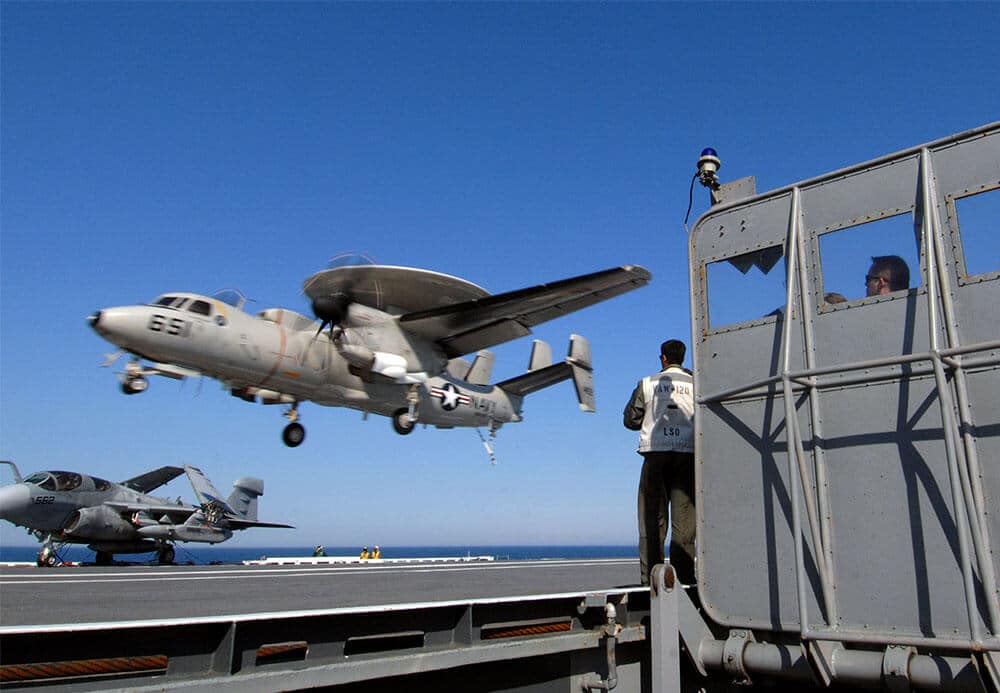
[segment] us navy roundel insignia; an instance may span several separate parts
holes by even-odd
[[[461,393],[455,386],[450,383],[446,383],[441,388],[435,387],[431,388],[430,392],[431,396],[440,399],[442,409],[449,411],[456,409],[461,404],[469,405],[471,401],[469,397]]]

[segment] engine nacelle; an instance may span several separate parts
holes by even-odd
[[[71,514],[63,529],[64,533],[70,537],[97,540],[117,540],[135,537],[135,528],[115,511],[105,506],[98,506],[78,509]]]

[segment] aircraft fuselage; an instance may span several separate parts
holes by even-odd
[[[327,406],[344,406],[388,416],[407,408],[414,391],[419,399],[419,421],[441,427],[490,425],[519,420],[520,398],[490,385],[474,385],[447,374],[447,358],[435,345],[403,331],[393,315],[368,307],[353,304],[349,309],[350,326],[339,328],[335,337],[319,329],[319,323],[293,311],[272,308],[254,316],[213,298],[176,292],[174,305],[136,305],[104,309],[90,318],[92,327],[104,338],[122,348],[154,363],[149,373],[179,377],[200,373],[223,382],[235,396],[268,404],[294,404],[308,400]]]

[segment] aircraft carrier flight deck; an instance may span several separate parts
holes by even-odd
[[[596,559],[586,560],[495,561],[480,563],[433,563],[365,565],[169,566],[124,565],[105,567],[89,566],[43,569],[32,567],[0,567],[2,631],[12,628],[69,624],[76,628],[91,623],[210,618],[265,613],[318,611],[379,606],[480,600],[539,595],[595,592],[637,585],[638,561],[631,559]]]

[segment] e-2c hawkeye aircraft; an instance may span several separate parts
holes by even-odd
[[[258,497],[263,496],[263,481],[257,478],[245,477],[235,481],[233,493],[225,500],[198,468],[188,465],[183,467],[165,466],[119,483],[75,472],[59,471],[40,471],[23,478],[14,462],[0,461],[13,469],[15,484],[0,488],[0,518],[24,527],[44,544],[36,560],[41,567],[58,563],[56,552],[60,546],[69,543],[87,544],[96,554],[98,565],[110,565],[114,553],[143,553],[157,551],[160,564],[171,564],[174,558],[173,542],[219,543],[228,540],[234,531],[255,527],[292,528],[289,524],[257,522]],[[147,495],[183,473],[187,473],[199,503],[195,505]]]
[[[287,309],[271,308],[252,315],[242,311],[242,296],[214,297],[178,292],[164,294],[149,304],[100,309],[88,318],[96,333],[132,355],[119,379],[126,395],[145,391],[149,375],[177,378],[206,375],[221,381],[233,395],[246,401],[287,405],[283,442],[293,448],[306,436],[297,409],[304,400],[389,416],[398,434],[409,434],[418,421],[441,428],[488,426],[491,438],[503,423],[520,421],[524,396],[567,379],[573,380],[581,410],[595,411],[590,346],[582,336],[571,335],[568,357],[553,365],[550,346],[536,339],[526,374],[490,385],[494,354],[482,349],[530,334],[531,327],[645,285],[652,277],[643,266],[624,266],[498,295],[460,278],[416,268],[357,263],[355,255],[311,276],[304,285],[315,319]],[[472,364],[460,357],[477,352]],[[110,356],[108,365],[122,355]]]

